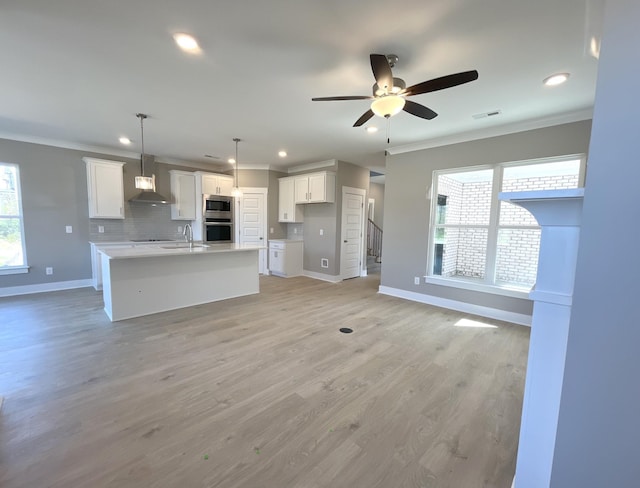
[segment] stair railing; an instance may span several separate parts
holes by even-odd
[[[368,219],[367,234],[367,252],[369,256],[373,256],[376,258],[376,262],[381,262],[382,242],[383,233],[382,229],[378,226],[370,219]]]

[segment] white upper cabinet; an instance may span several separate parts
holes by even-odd
[[[202,194],[215,195],[231,196],[231,193],[234,183],[233,177],[224,175],[202,173]]]
[[[295,196],[295,178],[292,177],[279,178],[279,207],[278,218],[279,222],[303,222],[303,208],[296,205]]]
[[[335,202],[335,173],[329,172],[320,172],[301,175],[294,177],[294,185],[295,203],[301,204],[308,203],[331,203]]]
[[[86,164],[87,170],[87,182],[88,192],[89,214],[89,218],[116,219],[124,219],[124,201],[123,170],[124,162],[119,162],[86,157],[83,159]]]
[[[196,177],[195,173],[176,170],[170,170],[171,192],[172,197],[171,212],[171,218],[174,220],[196,220]]]

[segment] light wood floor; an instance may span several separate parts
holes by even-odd
[[[102,310],[101,293],[86,289],[0,299],[0,395],[5,396],[0,418],[0,484],[1,488],[138,487],[305,488],[510,487],[514,472],[529,332],[525,327],[490,321],[377,294],[378,276],[332,284],[306,278],[261,277],[261,294],[112,324]],[[455,322],[464,317],[490,323],[497,328],[457,327]],[[354,334],[340,334],[339,327],[353,327]]]

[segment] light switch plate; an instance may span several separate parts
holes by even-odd
[[[321,236],[324,235],[324,229],[320,229],[319,233]]]
[[[66,233],[71,234],[72,232],[72,226],[68,225],[67,225],[65,229],[66,231]]]
[[[104,226],[100,225],[98,227],[98,233],[104,233]]]

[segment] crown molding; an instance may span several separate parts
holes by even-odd
[[[135,159],[140,158],[140,153],[117,149],[110,147],[95,146],[54,139],[44,138],[35,136],[19,134],[4,132],[0,131],[0,138],[9,140],[50,146],[67,149],[89,152],[98,153],[106,155]]]
[[[337,159],[331,159],[329,160],[323,161],[305,164],[291,167],[287,168],[286,172],[289,173],[298,173],[298,172],[310,170],[327,167],[332,167],[337,165]]]
[[[493,137],[531,130],[539,129],[567,123],[577,122],[593,118],[593,109],[590,108],[560,115],[535,119],[519,122],[495,126],[479,130],[465,132],[448,136],[426,140],[419,142],[387,149],[388,155],[394,155],[439,147]]]

